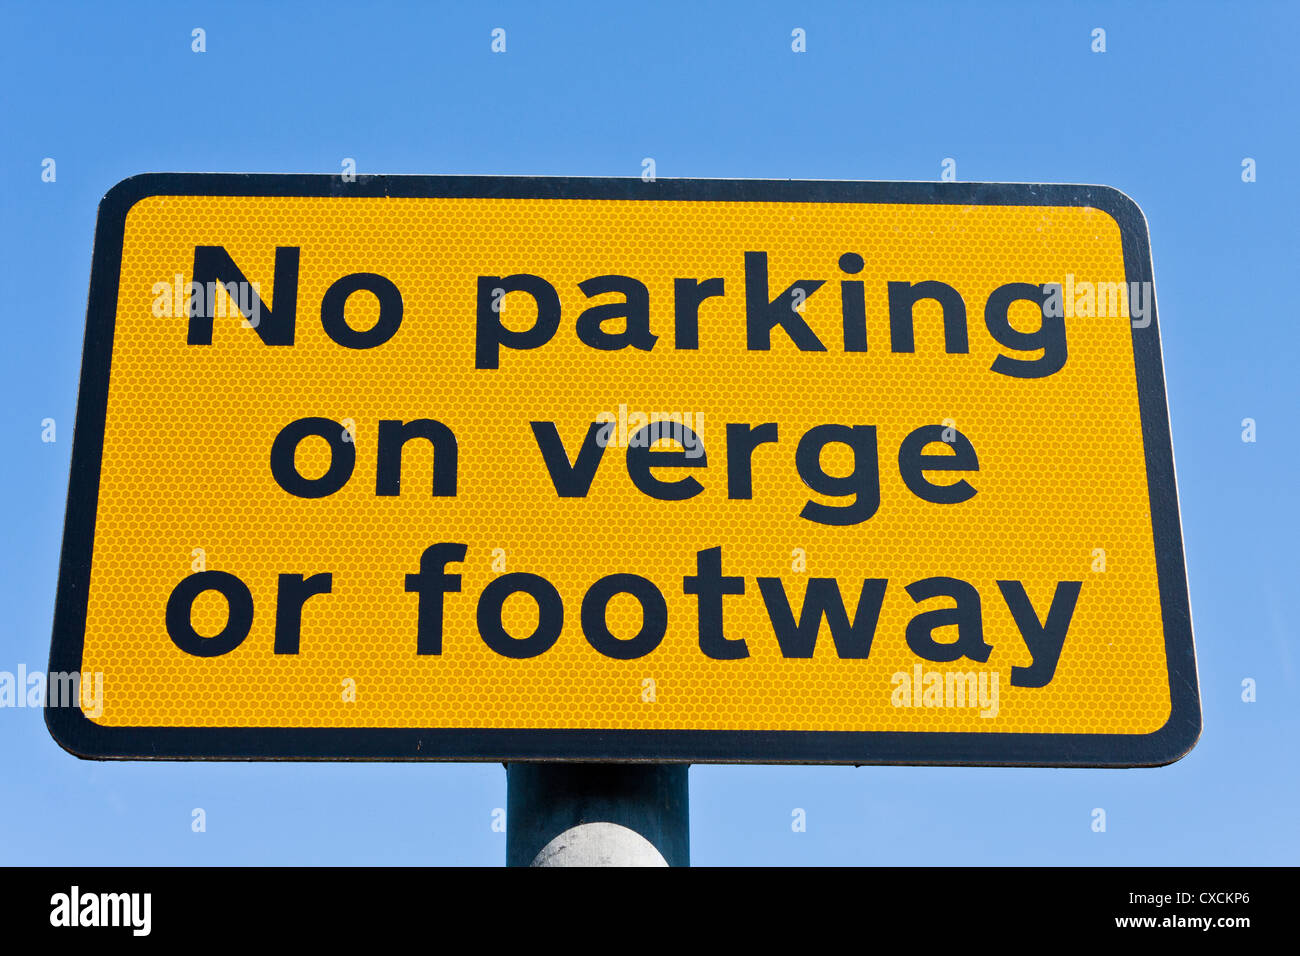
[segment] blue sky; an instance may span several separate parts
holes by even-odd
[[[1206,730],[1194,752],[1174,766],[1151,770],[703,767],[691,770],[692,857],[696,864],[1294,864],[1300,854],[1296,622],[1296,507],[1297,332],[1289,294],[1298,279],[1296,73],[1297,7],[1278,4],[653,4],[276,4],[4,4],[7,55],[0,62],[0,277],[9,345],[0,353],[0,387],[11,439],[0,476],[5,528],[0,557],[0,670],[44,670],[48,655],[96,206],[114,182],[146,171],[339,172],[342,157],[355,157],[359,172],[633,176],[654,156],[659,177],[933,180],[950,156],[962,181],[1108,183],[1136,199],[1150,226]],[[51,741],[38,710],[0,709],[0,862],[34,864],[372,863],[497,865],[504,859],[504,835],[491,831],[492,809],[505,806],[505,774],[499,765],[98,763],[75,760]],[[507,54],[489,52],[492,28],[507,29]],[[207,53],[191,53],[192,28],[206,29]],[[42,418],[58,421],[58,441],[40,441]],[[790,52],[793,28],[807,30],[807,53]],[[207,833],[191,832],[192,808],[206,809]],[[791,809],[806,809],[807,832],[791,832]],[[1090,52],[1094,27],[1107,31],[1106,53]],[[1257,420],[1258,441],[1240,440],[1244,417]],[[1107,832],[1091,831],[1094,807],[1107,809]],[[1242,679],[1257,680],[1257,702],[1241,701]],[[1258,181],[1242,182],[1243,158],[1256,159]],[[41,181],[43,158],[57,160],[56,182]]]

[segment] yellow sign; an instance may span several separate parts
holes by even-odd
[[[57,740],[84,756],[1138,765],[1177,760],[1200,733],[1199,705],[1145,220],[1126,196],[1105,187],[585,179],[148,175],[119,184],[100,210],[52,666],[102,690],[46,712]]]

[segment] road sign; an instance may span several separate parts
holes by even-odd
[[[88,757],[895,763],[1124,766],[1165,764],[1185,754],[1200,732],[1199,702],[1147,232],[1141,211],[1110,187],[846,182],[191,175],[128,178],[100,206],[50,672],[81,676],[78,700],[46,703],[50,731],[69,750]]]

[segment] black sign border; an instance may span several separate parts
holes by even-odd
[[[527,729],[236,728],[110,727],[94,723],[77,707],[45,706],[46,723],[55,740],[69,752],[88,759],[503,761],[1105,767],[1163,766],[1182,757],[1193,747],[1201,732],[1201,711],[1158,321],[1153,302],[1150,325],[1132,332],[1171,697],[1171,716],[1161,729],[1146,735],[824,731],[703,731]],[[1137,204],[1122,192],[1107,186],[992,183],[674,179],[464,176],[358,176],[351,183],[336,175],[149,173],[122,180],[103,198],[98,213],[49,672],[80,672],[122,251],[127,214],[136,201],[153,196],[566,198],[610,200],[1089,206],[1108,213],[1120,226],[1127,281],[1153,282],[1147,223]]]

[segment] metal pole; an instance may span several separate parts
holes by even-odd
[[[639,764],[507,763],[506,866],[689,866],[688,765]]]

